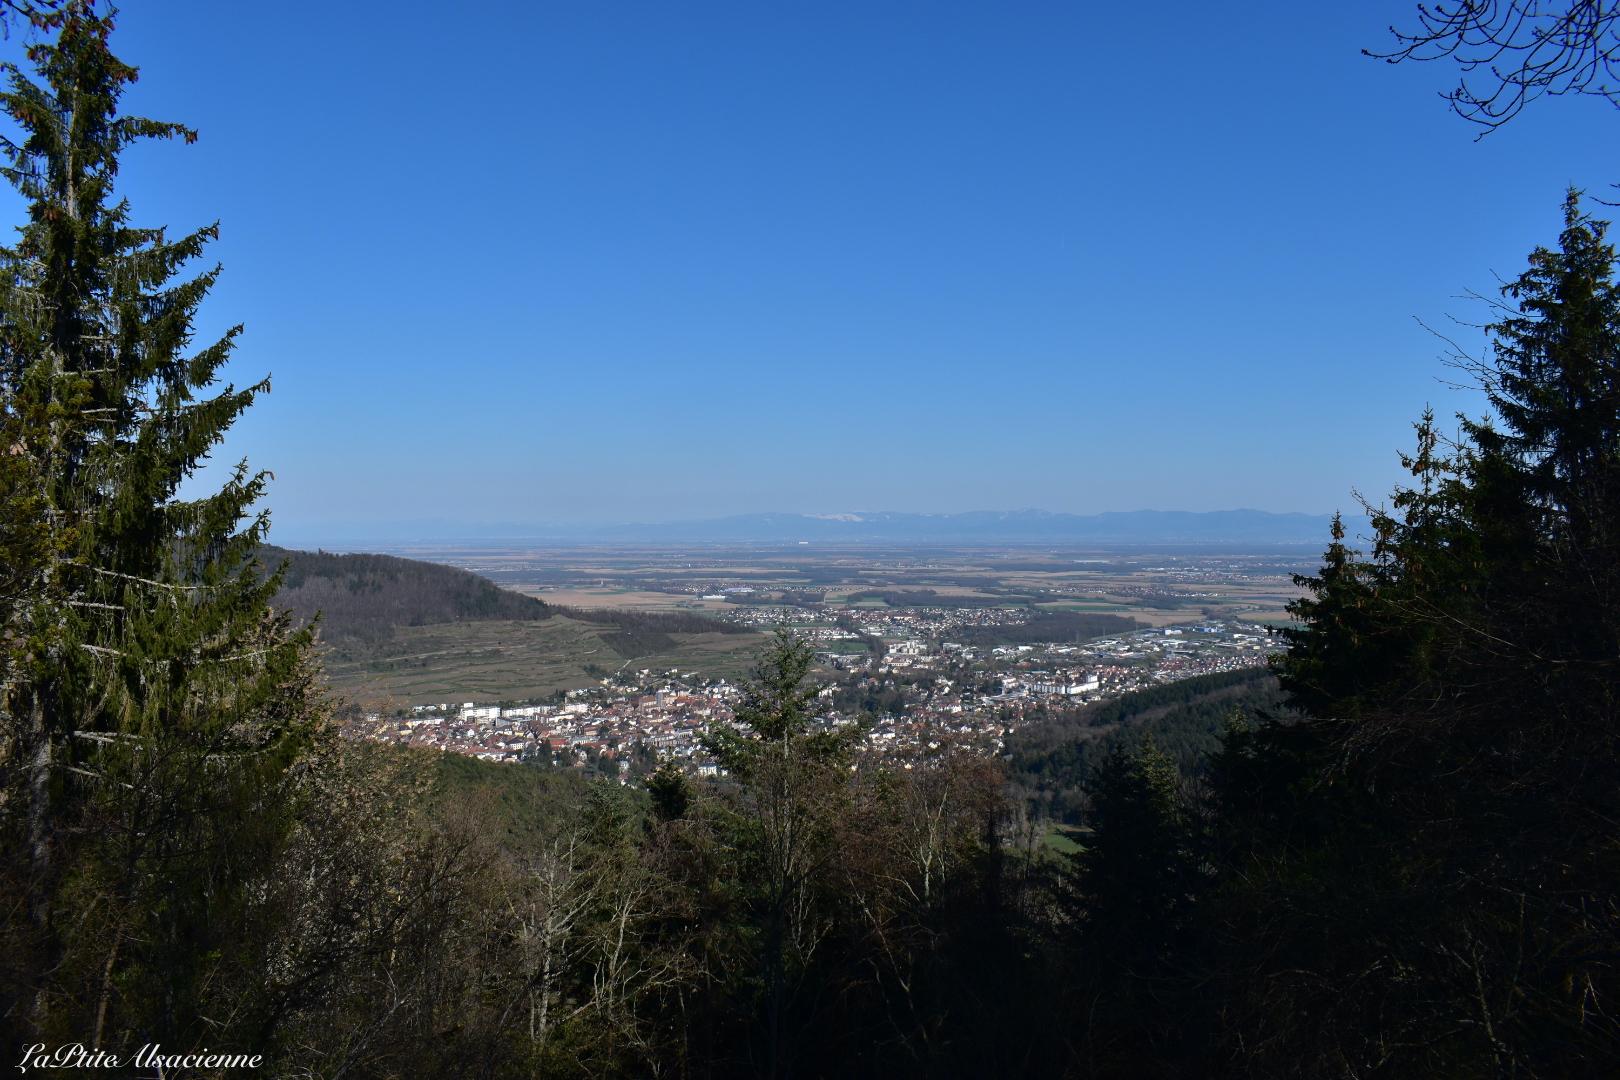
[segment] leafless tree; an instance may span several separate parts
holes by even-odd
[[[1367,55],[1388,61],[1453,59],[1465,72],[1457,87],[1443,95],[1459,115],[1491,132],[1516,116],[1532,101],[1544,95],[1582,94],[1601,97],[1620,107],[1620,87],[1615,66],[1620,54],[1620,3],[1615,0],[1456,0],[1418,7],[1418,28],[1410,32],[1390,27],[1399,47],[1389,52],[1365,51]]]

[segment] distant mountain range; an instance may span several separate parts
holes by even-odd
[[[1241,544],[1326,544],[1331,516],[1244,510],[1198,512],[1149,510],[1079,515],[1029,509],[1009,512],[982,511],[953,514],[924,514],[887,512],[820,515],[761,513],[691,521],[589,525],[545,525],[530,523],[475,523],[440,521],[348,523],[275,529],[275,543],[297,546],[449,541],[542,540],[590,542],[796,543],[801,541],[840,543],[1090,543],[1107,545],[1236,543]],[[1367,531],[1365,517],[1345,518],[1350,534]]]

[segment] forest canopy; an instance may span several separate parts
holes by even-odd
[[[274,603],[291,609],[295,618],[305,623],[320,612],[322,633],[326,639],[353,638],[368,642],[386,639],[398,628],[460,621],[535,620],[548,618],[551,610],[540,600],[500,588],[487,579],[458,568],[381,554],[337,554],[291,550],[267,545],[260,549],[260,557],[270,572],[286,565]]]

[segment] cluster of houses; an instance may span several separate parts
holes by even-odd
[[[999,752],[1007,735],[1044,709],[1107,700],[1135,690],[1193,676],[1264,665],[1277,645],[1262,627],[1230,621],[1208,620],[1081,643],[1015,644],[984,650],[911,633],[885,641],[883,653],[818,651],[829,679],[821,694],[825,710],[817,721],[828,726],[846,725],[857,718],[833,711],[835,684],[901,678],[909,693],[903,714],[865,717],[873,752],[901,754],[953,746]],[[687,762],[694,773],[713,773],[715,765],[702,750],[701,737],[707,724],[731,720],[742,688],[722,681],[698,683],[670,675],[638,690],[608,684],[570,691],[565,702],[503,706],[445,702],[414,705],[391,716],[369,714],[348,726],[352,737],[457,753],[494,761],[544,760],[559,765],[590,764],[603,771],[629,773],[633,763],[673,757]],[[858,635],[834,626],[812,624],[794,627],[795,632],[823,648]],[[860,627],[872,637],[897,628],[887,622]]]
[[[407,746],[442,750],[495,761],[515,761],[543,755],[560,764],[616,762],[628,769],[627,753],[638,744],[655,752],[692,754],[701,728],[708,723],[729,718],[738,689],[721,681],[713,687],[656,692],[642,695],[592,693],[587,699],[558,704],[505,707],[444,703],[414,706],[394,716],[367,715],[350,727],[353,736]]]

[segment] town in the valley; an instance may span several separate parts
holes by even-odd
[[[792,633],[816,649],[817,723],[827,728],[861,723],[866,753],[896,757],[949,749],[997,755],[1018,727],[1064,710],[1182,679],[1264,665],[1280,645],[1269,626],[1236,618],[1208,618],[1087,640],[984,646],[970,643],[986,625],[1018,617],[1005,609],[824,610],[809,619],[801,609],[766,607],[740,610],[728,617]],[[717,771],[701,742],[707,726],[731,720],[745,689],[737,682],[674,669],[656,670],[627,662],[592,685],[559,691],[546,700],[414,704],[359,715],[345,727],[350,737],[458,753],[488,760],[588,768],[627,780],[672,757],[699,775]]]

